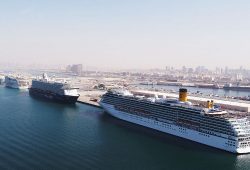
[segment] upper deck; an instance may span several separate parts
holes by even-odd
[[[131,92],[124,90],[112,90],[108,92],[119,96],[123,96],[123,97],[141,101],[145,101],[158,104],[168,104],[172,106],[172,107],[176,107],[185,109],[189,109],[195,111],[197,111],[204,115],[214,117],[230,119],[233,118],[237,118],[239,119],[250,116],[250,114],[247,112],[238,111],[234,109],[226,109],[218,107],[208,108],[205,107],[201,104],[192,104],[190,101],[191,96],[189,97],[189,101],[185,102],[182,102],[177,99],[178,96],[176,94],[174,95],[169,95],[165,93],[154,92],[146,91],[136,91]],[[192,100],[197,102],[198,101],[202,103],[206,102],[210,99],[204,98],[197,98],[194,100],[193,98]],[[216,102],[215,100],[216,106],[220,105],[220,101],[216,100]]]
[[[195,103],[199,103],[203,104],[207,102],[209,100],[213,100],[216,104],[220,105],[222,109],[224,109],[232,111],[246,112],[250,112],[250,104],[249,102],[235,101],[218,98],[209,98],[194,96],[190,96],[189,95],[188,100]],[[132,91],[132,93],[137,95],[152,96],[152,97],[156,95],[159,96],[164,96],[170,98],[178,98],[178,94],[174,93],[167,93],[150,91],[142,90],[135,90],[137,91]]]

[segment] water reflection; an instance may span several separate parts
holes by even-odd
[[[238,170],[249,170],[250,168],[250,154],[242,154],[244,155],[239,155],[235,156],[235,168]]]

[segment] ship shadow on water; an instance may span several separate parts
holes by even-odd
[[[104,114],[102,116],[102,120],[110,123],[118,127],[121,127],[126,129],[134,133],[140,134],[141,135],[142,134],[151,138],[156,139],[167,144],[187,151],[198,152],[207,152],[215,154],[219,154],[229,156],[235,157],[236,160],[237,158],[237,154],[232,153],[219,149],[208,146],[200,143],[183,138],[169,134],[162,132],[149,128],[139,125],[129,122],[118,119],[110,115],[106,112],[104,110]],[[249,156],[249,161],[250,159],[250,154]]]

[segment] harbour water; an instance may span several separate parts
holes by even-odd
[[[72,106],[52,103],[31,98],[26,91],[21,91],[0,87],[0,169],[87,169],[143,169],[198,170],[204,170],[208,169],[219,170],[225,169],[230,170],[245,170],[250,169],[250,154],[242,155],[236,155],[208,147],[195,143],[151,130],[118,120],[106,114],[100,109],[86,105],[78,104]]]

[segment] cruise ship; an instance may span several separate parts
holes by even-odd
[[[157,130],[162,132],[180,137],[203,144],[230,152],[239,154],[250,153],[250,115],[246,112],[237,112],[233,110],[223,110],[211,100],[208,100],[204,106],[197,104],[193,104],[187,100],[187,89],[183,88],[179,90],[179,98],[168,98],[164,97],[158,98],[158,96],[152,97],[138,96],[126,90],[110,90],[104,95],[100,101],[100,104],[107,113],[119,119]]]
[[[4,79],[5,85],[5,86],[9,88],[20,89],[28,89],[29,87],[29,82],[25,79],[23,77],[17,76],[5,76],[5,81]]]
[[[4,83],[5,77],[0,75],[0,85],[2,85]]]
[[[71,87],[71,84],[70,84],[66,82],[60,82],[52,80],[49,79],[47,75],[48,74],[43,74],[41,79],[36,79],[32,80],[32,84],[30,88],[29,87],[29,92],[31,96],[43,98],[49,100],[63,103],[67,103],[72,104],[76,103],[80,95],[79,95],[77,90],[78,88]]]

